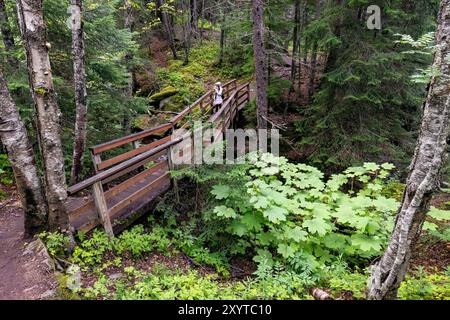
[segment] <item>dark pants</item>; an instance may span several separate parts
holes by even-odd
[[[213,107],[212,111],[213,109],[213,114],[218,112],[221,108],[222,106],[222,104],[220,104],[213,106]]]

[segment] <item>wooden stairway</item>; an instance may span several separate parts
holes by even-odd
[[[208,122],[223,132],[232,125],[239,112],[247,105],[250,99],[250,91],[249,84],[240,85],[234,80],[224,84],[224,91],[225,101],[220,110],[212,114],[212,106],[214,95],[212,89],[195,102],[173,118],[167,123],[157,127],[107,142],[91,148],[91,152],[96,175],[68,188],[69,200],[69,217],[71,225],[75,230],[88,231],[101,224],[110,237],[127,226],[154,204],[156,198],[169,190],[172,184],[170,172],[173,167],[173,162],[171,157],[173,148],[183,146],[183,152],[191,152],[191,145],[184,143],[188,135],[180,136],[179,131],[189,127],[190,121],[185,120],[188,115],[199,115],[209,117]],[[147,139],[154,137],[153,141],[145,143]]]

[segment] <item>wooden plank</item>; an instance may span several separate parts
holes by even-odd
[[[245,99],[242,99],[242,96],[238,101],[237,99],[238,105],[242,105],[243,103],[248,102],[249,99],[247,98],[249,98],[248,95],[243,98]]]
[[[154,128],[123,137],[92,147],[91,149],[94,154],[102,153],[102,152],[130,143],[134,141],[139,140],[151,135],[163,133],[171,129],[172,125],[169,123],[164,124]]]
[[[77,184],[68,188],[68,194],[70,195],[87,188],[97,182],[102,181],[132,166],[140,163],[146,160],[152,156],[159,153],[164,150],[168,149],[169,147],[178,143],[183,139],[181,138],[177,138],[156,148],[143,153],[133,158],[100,173]]]
[[[242,98],[243,97],[248,95],[248,92],[246,91],[242,91],[244,92],[239,92],[237,96],[237,98],[238,100]]]
[[[166,137],[146,145],[144,145],[133,150],[127,152],[120,155],[104,161],[98,165],[99,170],[102,170],[107,168],[111,166],[124,161],[142,153],[146,151],[150,150],[171,140],[171,136],[167,136],[169,137]]]
[[[104,191],[105,198],[107,201],[115,196],[129,187],[133,184],[145,178],[159,170],[164,168],[166,165],[168,168],[168,164],[166,161],[162,161],[150,168],[127,180],[105,192]],[[76,208],[69,211],[69,215],[73,218],[77,218],[78,217],[87,211],[95,207],[94,199],[90,198],[87,202]]]
[[[106,202],[104,195],[103,188],[101,182],[98,182],[93,185],[93,196],[97,210],[98,213],[101,221],[104,227],[106,233],[110,239],[114,237],[114,233],[113,232],[109,214]]]
[[[116,186],[105,192],[106,199],[112,198],[132,185],[144,179],[152,174],[153,174],[159,170],[163,169],[164,167],[168,167],[168,165],[167,161],[161,161],[154,166],[130,178]]]
[[[217,112],[213,115],[212,115],[208,121],[209,122],[216,122],[217,119],[222,116],[222,113],[227,109],[229,104],[231,101],[232,97],[230,97]]]
[[[114,205],[109,211],[112,218],[114,214],[123,209],[134,202],[136,200],[143,196],[152,189],[157,187],[161,184],[162,184],[164,180],[170,179],[170,174],[169,172],[165,172],[159,177],[143,188],[142,188],[135,192],[133,194]]]
[[[165,151],[166,150],[164,150],[159,153],[153,156],[123,170],[109,177],[102,181],[103,186],[104,185],[121,177],[137,169],[142,167],[151,162],[156,160],[163,155],[164,155]]]
[[[76,218],[85,213],[86,211],[91,210],[95,208],[95,204],[93,199],[91,198],[93,197],[89,197],[86,202],[85,202],[80,206],[77,207],[73,209],[72,208],[68,209],[70,218],[71,217]]]

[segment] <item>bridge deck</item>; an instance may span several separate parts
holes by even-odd
[[[186,137],[179,137],[175,134],[178,128],[187,128],[189,121],[182,123],[183,119],[194,110],[198,109],[208,115],[212,111],[213,93],[209,91],[192,105],[188,107],[175,117],[168,123],[149,130],[104,143],[91,149],[96,175],[73,186],[68,189],[69,197],[68,205],[70,223],[75,230],[88,231],[102,223],[109,236],[121,230],[138,217],[141,211],[153,203],[156,198],[170,189],[172,182],[169,171],[173,168],[170,150],[177,145],[190,153],[191,144],[182,143]],[[230,126],[240,110],[250,101],[249,84],[238,86],[234,80],[224,85],[225,101],[221,109],[211,116],[208,121],[223,131]],[[132,143],[133,150],[125,152],[118,156],[108,159],[101,159],[101,153]],[[160,140],[144,145],[136,143],[156,133],[163,136]],[[78,192],[85,190],[92,186],[91,195],[75,197]],[[110,186],[108,190],[103,189]]]

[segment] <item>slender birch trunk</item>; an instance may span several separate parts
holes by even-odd
[[[410,260],[412,252],[420,234],[433,193],[439,188],[439,175],[445,159],[448,138],[450,133],[450,62],[448,58],[450,54],[450,0],[441,0],[436,39],[436,50],[434,60],[434,65],[440,72],[439,76],[433,76],[424,108],[421,131],[414,156],[411,164],[405,192],[388,248],[380,260],[372,266],[368,297],[372,299],[396,299],[398,289],[405,276]]]
[[[47,218],[47,208],[39,175],[35,162],[35,155],[24,124],[22,120],[15,104],[11,98],[3,72],[0,66],[0,138],[7,151],[9,161],[11,162],[17,187],[20,197],[25,215],[25,237],[31,236],[45,229]]]
[[[78,182],[79,177],[82,167],[82,163],[83,155],[85,150],[86,142],[87,112],[87,94],[86,83],[85,60],[85,53],[84,36],[82,16],[82,0],[71,0],[72,10],[72,48],[74,75],[75,97],[76,114],[74,146],[73,151],[73,158],[71,174],[71,183],[74,184]]]
[[[26,51],[30,88],[34,103],[37,120],[37,130],[45,173],[45,185],[46,197],[49,210],[48,221],[50,230],[59,229],[63,231],[69,231],[69,221],[67,211],[67,188],[65,179],[64,160],[60,135],[60,127],[61,113],[56,100],[48,51],[51,46],[47,41],[46,28],[43,16],[42,5],[42,0],[17,0],[18,16],[24,44]]]
[[[268,106],[267,89],[267,67],[266,54],[264,44],[264,19],[263,21],[264,7],[263,0],[252,0],[253,35],[253,49],[254,55],[257,92],[256,93],[257,115],[257,127],[260,129],[266,129],[267,127]]]

